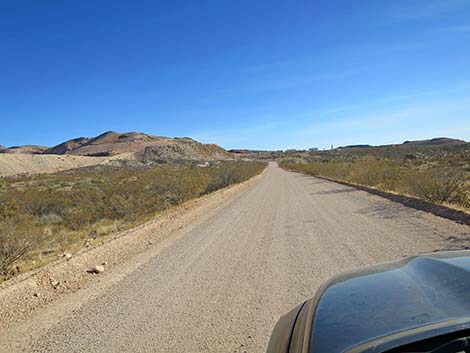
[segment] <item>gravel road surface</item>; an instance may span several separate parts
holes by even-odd
[[[339,272],[361,266],[419,253],[462,246],[470,235],[469,227],[400,205],[362,191],[312,177],[285,171],[272,162],[263,177],[211,217],[198,222],[156,256],[150,258],[127,274],[117,277],[113,283],[77,292],[1,334],[1,351],[76,352],[164,352],[173,353],[196,352],[264,352],[272,329],[280,315],[313,295],[322,282]]]

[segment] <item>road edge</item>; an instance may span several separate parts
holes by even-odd
[[[287,171],[304,174],[304,175],[316,178],[346,186],[373,194],[414,209],[426,212],[444,218],[454,221],[461,224],[470,225],[470,214],[465,212],[441,205],[437,205],[414,197],[397,194],[369,187],[340,180],[337,180],[325,177],[283,168]]]

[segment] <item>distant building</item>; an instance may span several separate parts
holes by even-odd
[[[309,148],[310,153],[311,152],[315,152],[318,151],[318,148],[314,147],[315,148]]]

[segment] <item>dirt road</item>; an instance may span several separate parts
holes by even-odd
[[[263,177],[210,218],[198,222],[170,245],[135,269],[115,279],[113,283],[76,293],[26,321],[0,334],[1,351],[7,351],[75,352],[264,352],[273,326],[280,315],[313,295],[322,282],[336,273],[359,266],[433,250],[460,246],[469,234],[469,227],[411,209],[365,192],[311,177],[284,171],[272,163]]]

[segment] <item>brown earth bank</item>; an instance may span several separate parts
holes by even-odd
[[[83,167],[100,164],[106,162],[106,158],[93,157],[71,156],[67,155],[63,156],[49,155],[27,154],[0,154],[0,177],[10,176],[26,174],[51,173],[71,169]]]
[[[158,222],[149,224],[111,242],[112,252],[105,252],[106,245],[54,265],[63,268],[64,277],[51,279],[52,267],[2,291],[1,310],[9,310],[11,316],[1,315],[11,323],[15,318],[28,316],[28,311],[39,306],[46,306],[27,319],[3,329],[0,336],[0,347],[10,351],[85,352],[264,352],[273,326],[280,315],[313,295],[323,281],[340,272],[360,266],[433,251],[459,249],[469,245],[470,228],[351,187],[284,170],[271,163],[264,174],[248,183],[209,196],[203,204],[169,220],[169,231]],[[108,261],[104,273],[97,275],[86,274],[85,267]],[[81,284],[69,290],[67,270],[86,280]],[[137,249],[134,256],[119,264],[128,247]],[[12,306],[11,302],[19,292],[24,305]],[[58,299],[46,307],[48,293]],[[75,292],[60,298],[60,292]]]

